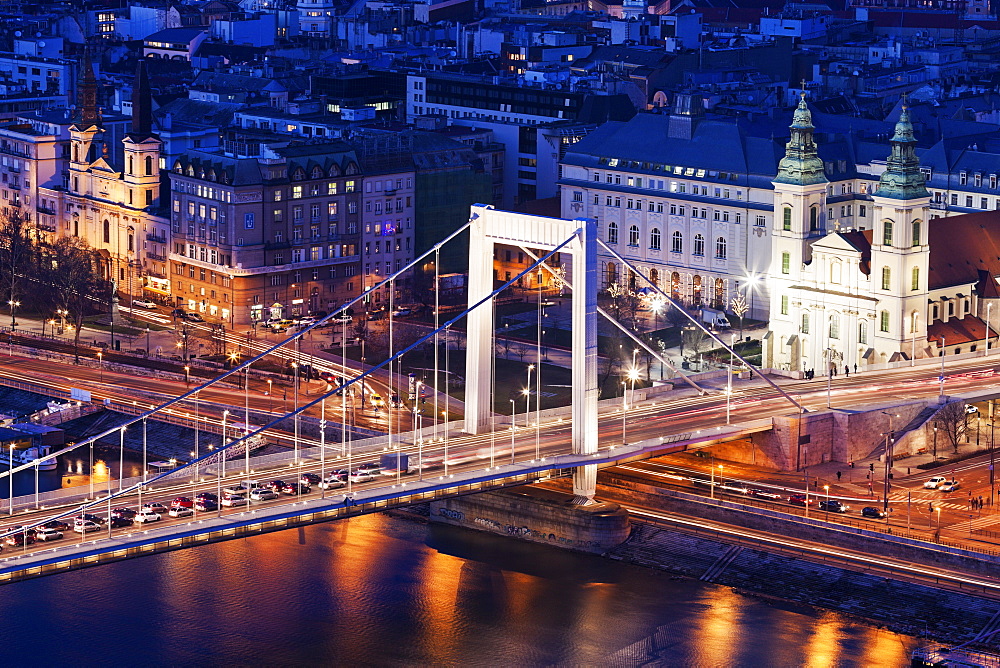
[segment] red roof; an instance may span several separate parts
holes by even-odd
[[[983,283],[992,277],[1000,276],[1000,211],[992,210],[957,216],[937,218],[929,221],[929,241],[930,247],[929,286],[931,290],[965,284],[974,284],[979,294],[989,297],[995,289]]]
[[[961,319],[952,318],[947,322],[936,321],[928,326],[928,341],[937,344],[940,349],[942,336],[946,345],[955,345],[985,340],[987,327],[985,323],[977,317],[970,314]],[[997,332],[990,327],[990,338],[996,338]]]

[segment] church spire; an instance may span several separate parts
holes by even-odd
[[[819,158],[813,136],[814,128],[811,117],[811,113],[806,103],[806,94],[803,90],[790,127],[791,138],[786,145],[786,153],[779,163],[778,173],[773,182],[800,185],[807,185],[827,182],[823,169],[823,161]]]
[[[894,134],[891,140],[891,152],[887,159],[887,170],[881,175],[879,185],[874,196],[905,200],[930,197],[925,185],[925,177],[920,171],[919,161],[915,153],[916,142],[905,96],[904,96],[901,114],[896,124]]]
[[[140,57],[133,86],[132,99],[132,123],[130,135],[135,141],[140,141],[152,135],[152,121],[151,94],[149,80],[145,65],[145,59]]]
[[[78,86],[76,123],[82,130],[94,126],[99,126],[101,122],[101,115],[97,103],[97,82],[94,73],[89,46],[85,46],[81,67],[81,71]]]

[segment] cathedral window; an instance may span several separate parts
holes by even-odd
[[[694,245],[693,254],[696,256],[704,256],[705,252],[705,241],[704,236],[700,234],[696,234],[694,238]]]
[[[781,256],[781,273],[786,275],[790,273],[790,253],[784,251]]]
[[[783,231],[791,231],[792,208],[786,205],[783,209]]]
[[[911,275],[911,290],[915,291],[919,290],[920,282],[920,271],[918,267],[913,267]]]
[[[840,322],[840,318],[838,314],[834,314],[830,316],[829,329],[829,339],[839,339]]]
[[[809,312],[803,312],[801,318],[801,325],[800,330],[802,334],[809,334],[810,324],[810,316]]]
[[[659,228],[652,228],[650,235],[650,249],[659,251],[661,247],[661,233]]]
[[[886,309],[880,312],[880,332],[889,332],[889,313]]]
[[[818,217],[818,207],[813,205],[810,209],[810,231],[814,232],[819,230]]]
[[[681,253],[683,250],[683,234],[679,231],[675,231],[672,235],[672,245],[671,250],[675,253]]]
[[[723,260],[727,258],[727,240],[723,237],[718,237],[716,241],[716,248],[715,255],[716,259],[723,259]]]
[[[611,222],[608,226],[608,243],[612,244],[616,244],[618,241],[618,226],[616,222]]]
[[[883,290],[891,290],[891,269],[888,267],[882,267],[882,281],[881,285]]]
[[[859,343],[866,345],[868,344],[868,323],[865,321],[861,321],[859,324]]]
[[[887,246],[891,246],[893,242],[893,222],[888,220],[883,222],[883,245]]]

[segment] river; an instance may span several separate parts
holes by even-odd
[[[6,662],[25,666],[158,666],[253,665],[261,666],[384,665],[541,666],[545,665],[780,666],[904,666],[917,640],[862,624],[839,614],[793,605],[776,605],[711,584],[675,578],[654,570],[466,530],[376,514],[354,519],[163,554],[0,587],[0,647]]]

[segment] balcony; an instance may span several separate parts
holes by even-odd
[[[291,247],[291,243],[287,241],[277,241],[273,242],[264,242],[264,250],[278,250],[287,249]]]
[[[156,253],[147,251],[145,254],[146,258],[150,260],[163,262],[167,260],[166,256]]]
[[[50,215],[55,215],[56,211],[53,208],[39,205],[36,209],[38,213]]]
[[[163,244],[167,243],[167,239],[165,235],[163,236],[158,236],[153,233],[147,233],[146,236],[147,241],[151,241],[151,242]]]

